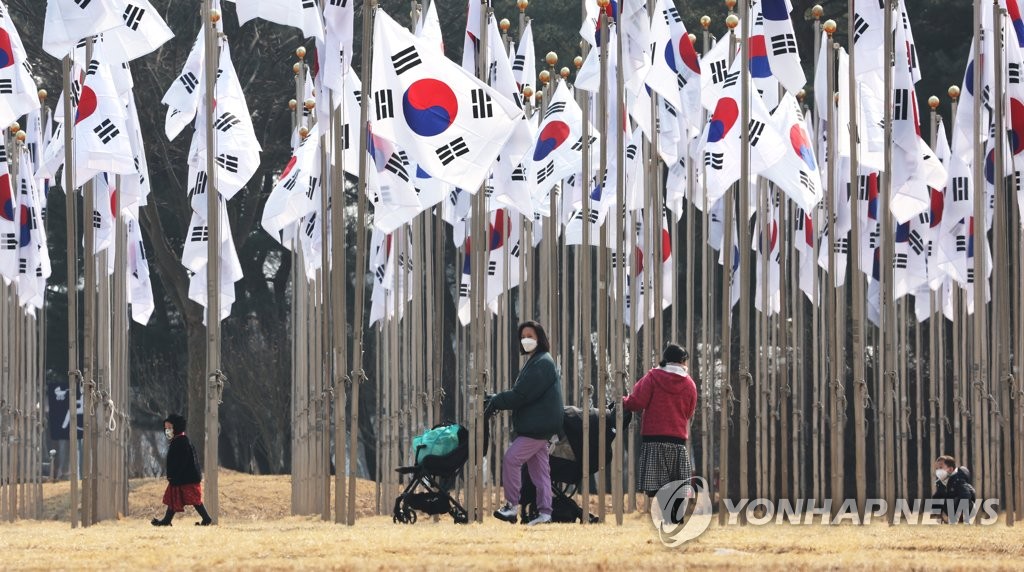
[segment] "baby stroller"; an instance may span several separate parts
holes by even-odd
[[[393,511],[393,523],[414,524],[417,519],[416,511],[431,515],[450,514],[456,524],[468,524],[468,512],[450,493],[456,481],[469,457],[469,431],[465,426],[459,425],[458,432],[458,444],[455,450],[443,455],[430,455],[423,457],[416,465],[394,469],[401,475],[412,475],[411,480],[402,493],[396,498]],[[489,432],[485,423],[484,434],[484,450],[486,450]]]
[[[572,497],[580,490],[583,476],[583,410],[577,407],[565,406],[563,420],[563,434],[549,455],[552,486],[552,522],[582,522],[584,511]],[[521,522],[528,522],[538,516],[536,504],[536,489],[524,464],[520,504],[522,517]],[[589,468],[586,474],[588,479],[599,471],[599,410],[591,407],[589,423]],[[606,417],[606,469],[611,463],[615,435],[616,411],[612,406],[603,412]],[[623,428],[627,427],[632,418],[632,412],[626,411],[623,420]],[[587,512],[590,523],[597,522],[598,517]]]

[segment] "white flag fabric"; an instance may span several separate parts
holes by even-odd
[[[317,56],[320,61],[318,78],[323,86],[335,93],[335,102],[339,102],[344,89],[342,80],[351,68],[351,62],[353,54],[354,18],[354,1],[344,1],[330,0],[323,6],[323,14],[325,29],[324,41],[317,43]]]
[[[262,228],[277,240],[282,241],[281,231],[313,212],[317,206],[313,202],[314,191],[319,184],[321,173],[320,138],[317,124],[311,128],[307,137],[300,142],[289,162],[285,167],[267,200],[262,218]]]
[[[7,150],[3,143],[6,139],[7,129],[0,131],[0,275],[8,282],[16,280],[19,274],[18,263],[18,254],[21,232],[19,203],[8,164]]]
[[[207,252],[209,240],[209,231],[206,220],[197,213],[193,212],[182,257],[182,264],[193,273],[190,282],[188,298],[207,308],[208,297],[207,282]],[[222,198],[219,202],[220,224],[219,228],[220,234],[220,297],[219,304],[221,321],[229,316],[235,297],[235,282],[243,278],[243,272],[235,248],[225,202]]]
[[[124,208],[121,213],[126,222],[128,233],[128,257],[127,261],[128,285],[128,300],[131,305],[132,320],[142,325],[146,325],[155,308],[148,262],[140,226],[137,217],[130,208]]]
[[[126,109],[126,116],[128,133],[133,155],[133,160],[137,168],[137,173],[123,176],[121,182],[121,208],[141,207],[147,204],[150,191],[148,161],[146,156],[142,133],[134,95],[130,91],[127,96]]]
[[[27,308],[41,309],[44,305],[46,280],[51,274],[51,268],[42,216],[42,204],[41,194],[37,186],[33,171],[31,158],[28,153],[21,153],[19,159],[18,185],[19,189],[19,221],[20,225],[18,259],[19,270],[18,285],[18,294],[21,304]]]
[[[173,33],[149,0],[127,0],[121,13],[123,24],[104,32],[98,38],[94,48],[95,58],[109,64],[116,64],[128,62],[153,52],[173,37]]]
[[[521,88],[528,86],[533,86],[537,80],[535,44],[534,44],[531,19],[522,33],[513,63],[513,73],[517,82]]]
[[[45,52],[58,59],[62,59],[72,51],[80,40],[124,25],[122,17],[125,9],[126,0],[47,0],[46,12],[42,45]]]
[[[510,136],[522,113],[514,103],[445,58],[437,47],[413,36],[380,9],[375,20],[372,101],[374,134],[400,144],[411,160],[438,179],[474,192],[482,185],[500,150]]]
[[[111,67],[94,59],[90,64],[78,99],[74,121],[75,149],[75,181],[84,182],[102,172],[117,174],[129,174],[137,172],[128,130],[126,112],[113,78]]]
[[[300,28],[306,38],[315,38],[322,41],[324,37],[324,27],[318,4],[315,0],[227,0],[235,3],[240,25],[257,18],[263,19],[283,25]]]
[[[437,46],[443,53],[444,47],[443,36],[439,18],[437,11],[435,2],[430,2],[421,20],[417,23],[416,32],[416,36],[424,40]]]
[[[162,103],[168,106],[165,130],[168,140],[174,140],[181,132],[195,117],[200,104],[200,84],[203,80],[203,68],[205,48],[204,34],[201,29],[179,76],[171,84],[162,99]]]
[[[582,159],[581,150],[583,146],[583,119],[582,112],[563,81],[558,83],[541,119],[535,142],[525,158],[529,160],[528,175],[529,184],[537,188],[534,194],[541,194],[562,179],[581,171]],[[599,144],[597,130],[590,126],[589,137],[591,147],[596,148]]]
[[[811,139],[804,127],[804,118],[799,103],[793,95],[786,92],[772,116],[772,125],[782,136],[785,152],[779,161],[764,171],[764,176],[775,183],[799,206],[807,212],[812,211],[822,198],[821,175]]]
[[[27,55],[18,32],[4,4],[0,1],[0,85],[8,87],[0,91],[0,125],[9,125],[23,115],[39,108],[38,91],[27,60]]]
[[[216,154],[214,161],[217,168],[217,192],[226,199],[232,198],[240,189],[246,185],[259,168],[261,148],[255,134],[251,117],[242,88],[232,63],[229,46],[225,40],[220,51],[220,72],[215,87],[215,106],[212,116]],[[207,167],[205,129],[205,123],[208,119],[202,114],[197,114],[196,127],[189,156],[189,165],[204,171]],[[194,208],[205,216],[205,200],[201,204],[193,203]],[[206,93],[200,88],[200,93]]]
[[[768,44],[767,56],[771,64],[771,71],[788,92],[795,94],[804,87],[806,80],[801,64],[792,22],[789,16],[793,9],[790,0],[761,0],[760,7],[764,20],[764,31]]]

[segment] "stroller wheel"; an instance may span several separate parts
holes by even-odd
[[[464,513],[458,513],[452,515],[455,524],[468,524],[468,515]]]
[[[415,524],[417,519],[417,515],[415,511],[407,508],[403,510],[405,519],[404,522],[406,524]]]
[[[409,524],[413,524],[417,521],[416,512],[403,506],[402,508],[396,508],[393,514],[393,523]]]

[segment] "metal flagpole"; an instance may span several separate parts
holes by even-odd
[[[983,498],[990,493],[985,486],[988,476],[988,467],[983,463],[982,449],[984,441],[982,419],[983,414],[984,384],[987,377],[984,355],[983,340],[987,339],[985,320],[987,277],[985,256],[987,239],[985,229],[985,183],[983,171],[984,159],[984,148],[976,136],[980,129],[987,129],[982,124],[982,98],[977,95],[974,99],[973,166],[973,200],[974,204],[973,219],[974,262],[973,269],[974,308],[973,319],[973,350],[971,358],[971,380],[968,392],[963,395],[971,405],[970,430],[972,444],[970,448],[971,465],[974,469],[974,481],[978,496]],[[974,6],[975,29],[973,61],[979,65],[982,60],[982,1],[977,1]],[[974,94],[981,94],[983,74],[974,74]]]
[[[581,338],[578,342],[581,354],[581,372],[578,399],[582,413],[582,460],[581,489],[582,513],[581,524],[589,524],[590,498],[590,480],[589,476],[590,458],[590,418],[589,414],[591,394],[593,389],[591,382],[594,361],[593,326],[593,255],[591,247],[591,206],[590,199],[592,179],[590,122],[591,110],[591,93],[580,90],[582,117],[581,180],[581,210],[582,244],[577,250],[580,262],[580,270],[578,274],[578,288],[581,293],[580,330]],[[603,14],[599,19],[600,54],[602,74],[606,74],[605,61],[607,54],[607,23]],[[589,45],[583,42],[583,57],[589,52]],[[597,96],[603,98],[604,94],[602,89]],[[603,111],[603,106],[599,103],[599,109]]]
[[[610,274],[607,230],[599,228],[597,256],[597,342],[596,403],[599,413],[604,404],[608,371],[608,365],[606,357],[608,349],[609,297],[609,274]],[[611,37],[610,29],[611,21],[606,9],[608,2],[600,0],[602,26],[601,39],[601,59],[599,103],[598,117],[602,124],[603,134],[601,141],[597,184],[601,186],[603,194],[607,188],[607,178],[609,147],[610,143],[608,129],[610,124],[619,129],[617,121],[609,121],[609,117],[614,117],[610,108],[607,95],[610,88],[610,79],[608,75],[608,59],[610,55],[607,44]],[[598,457],[596,477],[596,489],[598,517],[600,522],[604,523],[605,513],[606,474],[605,437],[606,420],[604,416],[598,414]],[[622,221],[618,221],[618,225],[623,225]]]
[[[750,307],[749,295],[750,273],[750,177],[750,128],[741,128],[740,133],[740,174],[738,186],[738,237],[740,289],[740,299],[738,303],[739,321],[738,376],[740,382],[739,471],[739,488],[740,498],[748,498],[749,482],[749,462],[748,458],[749,438],[749,391],[754,382],[750,369],[749,343]],[[740,88],[741,94],[739,123],[741,127],[748,126],[750,122],[749,31],[750,24],[748,20],[750,8],[749,3],[742,0],[739,4],[740,34]]]
[[[326,240],[323,248],[328,255],[325,262],[330,264],[331,313],[332,387],[334,402],[334,432],[335,498],[334,502],[335,524],[343,523],[346,503],[346,481],[347,475],[345,450],[347,399],[346,386],[348,366],[347,297],[348,272],[346,240],[347,229],[345,213],[346,209],[344,159],[345,151],[353,140],[349,130],[349,118],[341,116],[348,110],[346,105],[340,106],[341,112],[336,109],[333,102],[335,96],[343,97],[348,87],[343,75],[342,84],[343,94],[332,94],[330,111],[332,156],[335,163],[330,169],[330,214],[331,228],[329,253]]]
[[[715,381],[714,350],[710,347],[714,328],[714,291],[712,277],[715,268],[709,240],[710,219],[706,188],[701,188],[701,241],[700,245],[701,261],[701,275],[700,290],[702,302],[700,306],[701,336],[700,353],[694,352],[698,360],[703,402],[701,428],[703,457],[702,462],[704,475],[711,476],[714,456],[714,391]],[[702,30],[702,56],[709,52],[711,36],[708,29],[712,19],[704,14],[700,19]],[[691,192],[691,205],[696,206],[696,202],[692,198],[696,191],[695,181],[692,177],[688,182]],[[707,121],[707,113],[701,105],[701,125]],[[706,178],[701,176],[701,186],[706,187]],[[713,478],[710,486],[718,488]]]

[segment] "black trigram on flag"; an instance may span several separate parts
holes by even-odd
[[[407,183],[410,180],[407,169],[408,161],[406,153],[403,151],[399,151],[392,154],[385,166],[386,170],[392,173]]]
[[[854,22],[854,43],[856,43],[860,38],[870,27],[868,23],[862,18],[860,14],[856,14]]]
[[[99,62],[96,60],[92,60],[88,66],[86,75],[95,75],[98,71]]]
[[[894,121],[905,121],[908,119],[911,105],[909,90],[905,89],[896,89],[894,92]]]
[[[975,280],[974,279],[974,270],[973,266],[969,266],[967,269],[967,280],[968,284],[974,284]]]
[[[472,105],[473,115],[474,119],[489,118],[493,116],[492,105],[491,98],[483,88],[479,88],[472,91]]]
[[[383,284],[386,274],[386,269],[385,265],[381,264],[376,267],[375,274],[378,283]]]
[[[860,200],[865,201],[869,201],[870,180],[870,176],[862,175],[858,175],[858,196]]]
[[[293,173],[282,185],[282,187],[289,191],[293,191],[296,186],[297,182],[297,174]]]
[[[193,227],[190,233],[190,237],[189,238],[190,242],[205,242],[209,240],[209,234],[208,227],[204,225],[198,225]]]
[[[721,170],[724,165],[724,153],[717,153],[705,152],[704,157],[704,164],[707,169],[709,167],[716,170]]]
[[[794,34],[790,33],[776,35],[771,37],[772,54],[777,56],[781,55],[797,53],[797,46]]]
[[[895,253],[893,261],[893,268],[898,269],[906,269],[908,265],[908,255],[905,253]]]
[[[15,233],[2,233],[0,236],[0,250],[16,250],[18,247],[18,241],[17,237]]]
[[[673,5],[665,10],[663,10],[663,14],[666,24],[681,23],[682,21],[681,17],[677,10]]]
[[[515,71],[521,72],[524,71],[525,65],[525,56],[517,54],[514,58],[512,68]]]
[[[488,261],[488,268],[487,273],[489,277],[495,276],[497,271],[497,261]]]
[[[520,255],[520,244],[518,240],[513,246],[510,252],[511,254],[514,258],[518,258]]]
[[[467,298],[469,295],[469,284],[460,284],[460,288],[459,292],[460,298]]]
[[[102,228],[102,214],[98,211],[94,210],[92,216],[93,228]]]
[[[510,177],[513,182],[527,182],[527,176],[525,167],[520,163],[514,170]]]
[[[9,160],[8,159],[6,151],[6,147],[4,145],[0,144],[0,163],[5,163]]]
[[[309,177],[308,184],[308,188],[306,192],[307,199],[312,200],[315,191],[318,187],[319,182],[319,178],[315,177]]]
[[[564,102],[556,102],[549,105],[547,109],[544,114],[544,120],[557,113],[561,113],[565,109],[566,105]]]
[[[805,171],[801,170],[799,173],[799,177],[800,183],[804,190],[810,192],[813,187],[812,182],[809,175]]]
[[[637,151],[637,144],[630,144],[625,151],[625,155],[628,160],[632,160],[636,157]]]
[[[537,184],[541,184],[549,177],[553,175],[554,171],[554,166],[553,161],[549,161],[546,166],[541,168],[537,173]]]
[[[347,4],[348,0],[329,0],[330,5],[333,6],[338,6],[343,8],[347,6]]]
[[[1010,62],[1008,65],[1008,82],[1012,85],[1021,83],[1021,64],[1019,63]]]
[[[14,93],[13,86],[13,81],[10,79],[2,79],[0,82],[0,93],[5,95]]]
[[[728,77],[728,63],[724,60],[718,60],[710,63],[712,82],[716,84],[723,83]]]
[[[484,189],[485,197],[490,198],[493,196],[495,189],[493,185],[487,184],[489,185],[485,185]]]
[[[216,157],[217,164],[222,168],[233,174],[238,172],[239,168],[239,158],[236,156],[225,154],[221,154]]]
[[[765,123],[752,119],[749,123],[749,142],[751,147],[755,147],[758,143],[765,129]]]
[[[221,132],[226,133],[232,129],[232,128],[240,123],[240,118],[229,112],[225,112],[214,122],[213,127]]]
[[[589,208],[591,209],[587,209],[587,218],[591,224],[596,224],[599,219],[599,213],[597,209]]]
[[[341,128],[340,139],[341,147],[343,150],[347,150],[350,148],[349,133],[349,124],[345,123]]]
[[[764,20],[763,13],[762,11],[758,11],[757,17],[755,19],[755,27],[759,27],[763,26]]]
[[[912,230],[908,237],[908,241],[912,249],[916,255],[922,254],[926,248],[926,244],[923,238],[917,230]]]
[[[955,250],[958,252],[966,252],[968,240],[967,236],[963,235],[957,235],[955,238]]]
[[[104,119],[100,124],[93,129],[93,130],[104,144],[107,144],[119,135],[119,131],[109,119]]]
[[[952,181],[952,190],[953,200],[957,202],[961,202],[969,200],[969,182],[967,177],[954,177]]]
[[[443,165],[447,166],[457,158],[469,153],[469,147],[461,136],[450,143],[439,148],[435,151],[439,159]]]
[[[836,238],[834,245],[834,252],[837,254],[847,254],[849,249],[849,244],[848,238],[844,237]]]
[[[73,0],[76,5],[80,8],[84,10],[85,9],[90,5],[92,0]]]
[[[393,95],[390,89],[383,89],[374,93],[376,116],[378,120],[389,119],[394,117]]]
[[[27,274],[28,262],[26,258],[19,258],[19,274],[23,275]]]
[[[316,0],[303,0],[302,4],[302,8],[305,9],[316,8]]]
[[[142,8],[131,4],[128,4],[122,16],[127,27],[131,28],[133,31],[137,31],[141,20],[146,11]]]
[[[582,150],[583,144],[583,140],[582,135],[577,141],[577,142],[572,145],[571,149],[574,151],[578,151]],[[589,144],[592,145],[597,141],[597,136],[589,136]]]
[[[308,237],[312,238],[316,228],[316,214],[314,211],[309,217],[305,228],[305,232]]]
[[[196,91],[196,86],[200,85],[199,84],[199,79],[195,76],[197,75],[190,72],[185,72],[187,73],[182,74],[178,81],[181,82],[181,85],[185,86],[185,90],[190,94],[191,92]]]
[[[391,59],[396,73],[400,75],[421,64],[421,60],[414,46],[411,46],[394,54]]]
[[[739,76],[739,72],[733,72],[725,75],[722,86],[724,88],[728,88],[734,86],[738,82]]]
[[[195,182],[188,194],[190,201],[194,196],[206,194],[207,181],[208,177],[206,171],[199,171],[196,175]]]

